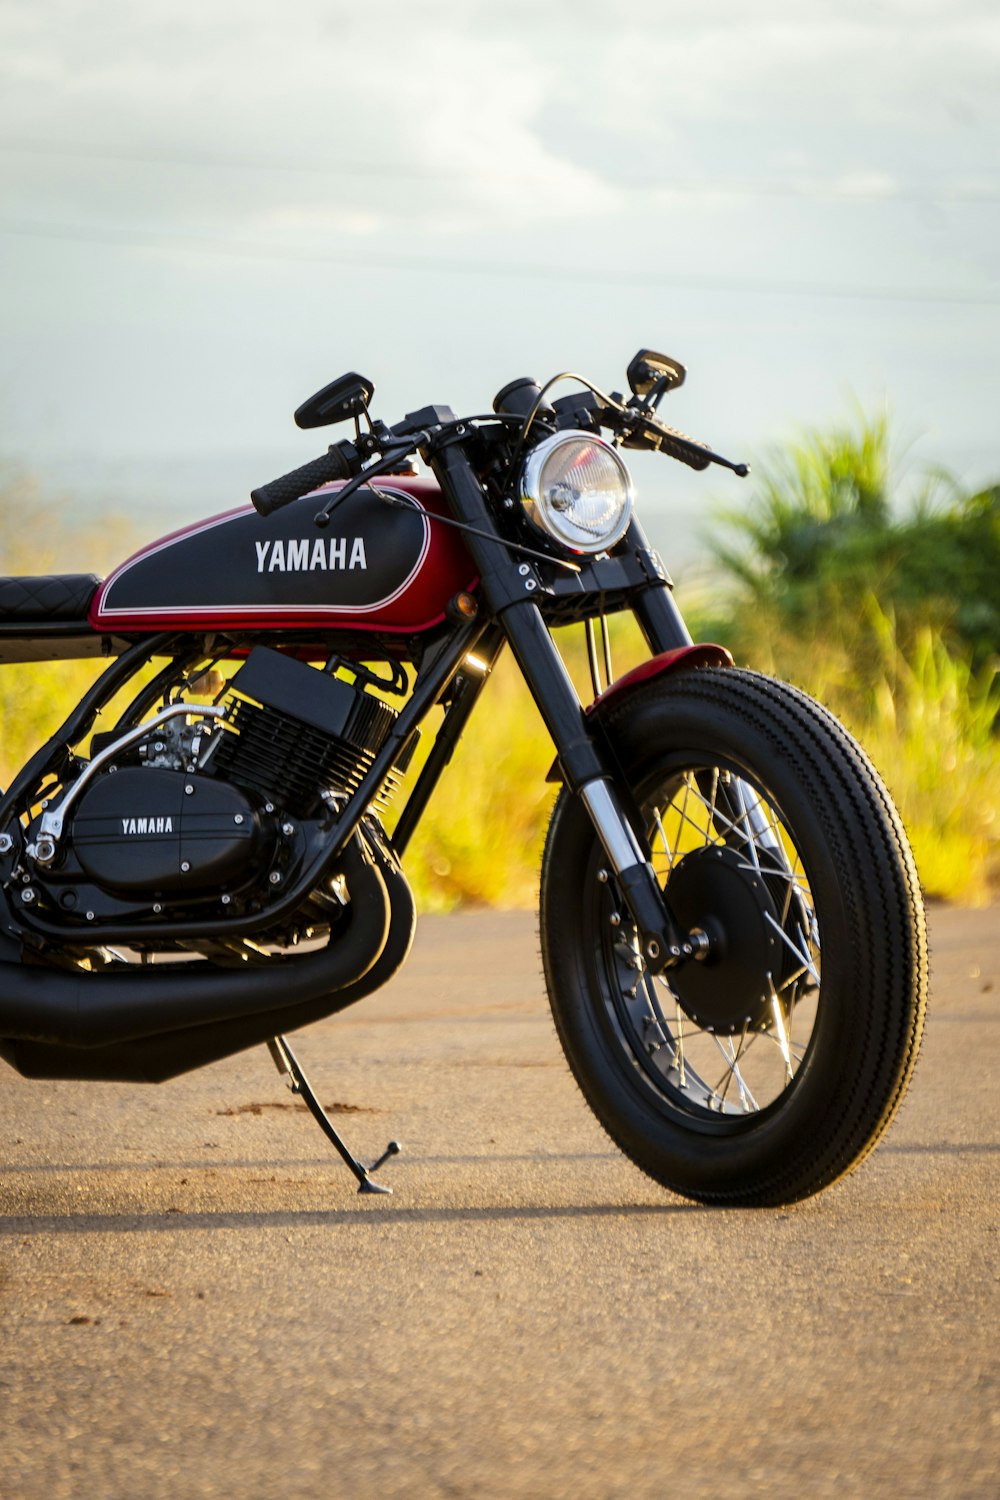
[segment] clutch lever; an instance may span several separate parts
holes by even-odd
[[[408,438],[401,442],[397,440],[383,454],[382,458],[356,475],[340,490],[336,492],[314,517],[314,524],[322,529],[329,525],[331,515],[338,506],[376,476],[391,471],[392,467],[402,458],[414,452],[429,436],[425,433],[418,433],[414,439]]]

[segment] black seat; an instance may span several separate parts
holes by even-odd
[[[0,577],[0,623],[39,624],[55,621],[85,622],[92,599],[101,581],[96,575],[56,575],[13,577]]]

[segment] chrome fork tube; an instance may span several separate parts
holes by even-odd
[[[648,863],[631,827],[624,816],[612,787],[607,781],[597,779],[580,788],[579,795],[587,810],[612,869],[619,874],[637,864]]]
[[[655,972],[681,960],[683,942],[640,839],[627,818],[606,765],[599,739],[585,716],[575,688],[537,606],[527,601],[508,607],[500,616],[503,629],[555,745],[563,778],[570,790],[580,797],[614,873],[623,901],[637,926],[644,959]]]

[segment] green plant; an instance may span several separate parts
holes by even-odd
[[[890,785],[908,829],[924,888],[930,896],[985,905],[1000,885],[1000,742],[995,731],[1000,711],[1000,680],[995,666],[975,670],[969,660],[951,652],[941,634],[929,625],[920,628],[908,653],[899,648],[893,618],[869,598],[866,611],[879,647],[880,671],[871,688],[868,709],[853,725]]]
[[[819,635],[853,634],[860,659],[872,646],[858,612],[858,600],[869,591],[894,612],[900,639],[909,647],[926,624],[933,624],[956,651],[970,653],[977,668],[1000,650],[1000,486],[970,496],[940,470],[928,472],[915,496],[904,506],[897,483],[888,423],[885,415],[828,433],[810,433],[760,464],[747,506],[718,513],[712,538],[718,564],[733,587],[732,631],[739,647],[752,646],[760,611],[784,628]]]

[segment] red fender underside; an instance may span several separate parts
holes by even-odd
[[[734,658],[725,647],[712,643],[692,643],[657,655],[643,662],[616,680],[585,708],[585,714],[600,716],[609,706],[617,703],[647,682],[678,671],[710,666],[719,667],[734,667]],[[557,758],[545,779],[550,782],[559,782],[563,779]]]
[[[610,705],[617,703],[641,685],[658,677],[681,670],[709,666],[734,667],[734,658],[725,647],[711,643],[692,643],[657,655],[643,662],[616,680],[585,709],[586,714],[601,713]]]

